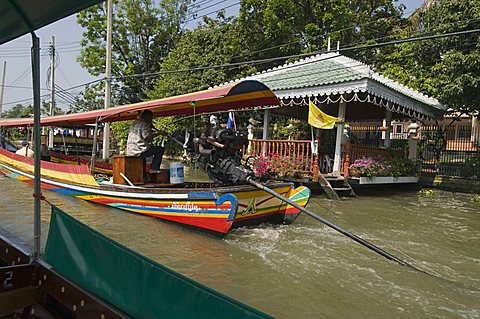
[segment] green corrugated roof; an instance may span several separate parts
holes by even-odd
[[[280,99],[288,99],[292,98],[335,95],[353,92],[367,92],[398,105],[426,114],[431,117],[435,116],[446,110],[445,106],[441,104],[435,99],[430,97],[388,78],[382,76],[371,69],[371,67],[361,62],[336,53],[330,53],[312,56],[298,61],[280,66],[246,78],[258,80],[266,84]]]
[[[364,75],[353,68],[340,63],[332,59],[324,59],[322,60],[311,60],[301,61],[298,63],[289,64],[277,69],[279,71],[285,71],[277,73],[272,72],[272,75],[261,79],[271,90],[280,90],[319,86],[358,80],[365,77]]]

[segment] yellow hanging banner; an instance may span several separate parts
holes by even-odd
[[[338,120],[338,118],[329,115],[323,112],[313,104],[313,102],[309,100],[309,104],[308,123],[313,126],[320,129],[333,129],[335,124]]]

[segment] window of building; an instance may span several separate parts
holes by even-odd
[[[467,126],[462,126],[458,127],[458,138],[461,139],[469,139],[471,136],[471,128]]]
[[[403,125],[399,124],[400,125],[396,125],[395,128],[395,133],[399,134],[403,133]]]

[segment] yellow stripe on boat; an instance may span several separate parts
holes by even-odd
[[[78,165],[67,165],[66,169],[70,168],[72,172],[48,169],[44,167],[41,168],[41,176],[47,178],[64,181],[66,182],[83,185],[97,187],[99,186],[92,175],[90,174],[79,172]],[[34,166],[27,162],[23,162],[10,157],[0,153],[0,161],[17,169],[25,173],[34,174]],[[33,160],[26,157],[25,156],[25,160],[31,161]]]

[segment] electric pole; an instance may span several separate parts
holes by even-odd
[[[52,36],[52,40],[50,48],[51,59],[50,74],[50,81],[51,89],[50,87],[51,93],[51,102],[49,115],[54,117],[55,97],[55,86],[54,82],[55,78],[54,73],[55,75],[55,38],[56,37]],[[54,145],[54,129],[53,127],[49,127],[48,145],[49,149],[53,149]]]
[[[3,108],[3,104],[4,88],[6,72],[6,65],[7,63],[8,62],[4,61],[3,73],[1,85],[0,92],[0,119],[2,116]]]

